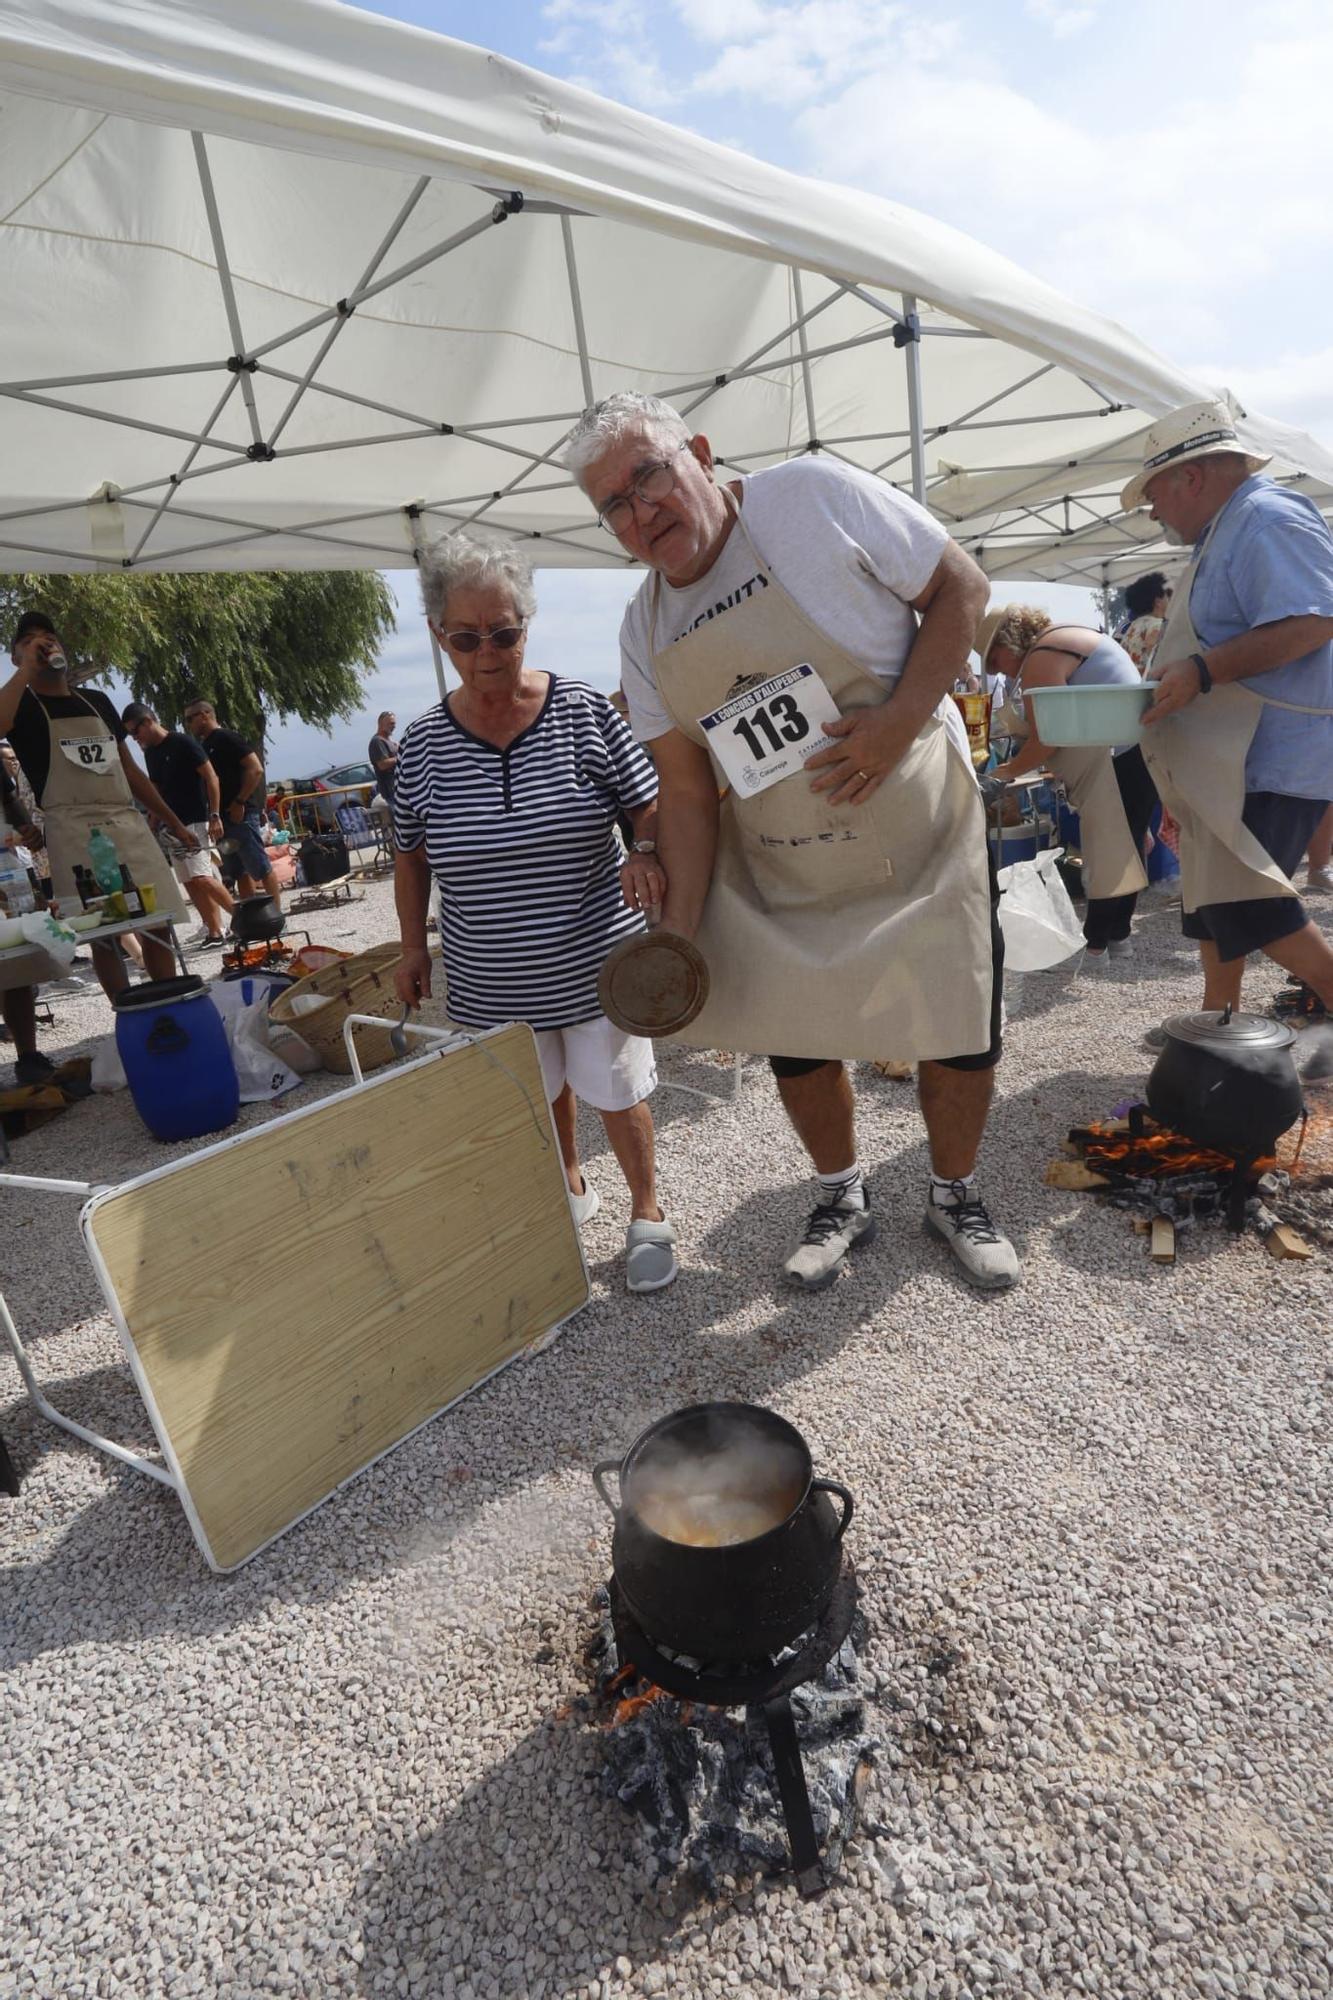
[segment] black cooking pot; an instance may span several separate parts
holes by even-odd
[[[285,928],[285,916],[271,894],[260,892],[237,900],[233,909],[231,930],[234,938],[245,944],[264,942],[279,937]]]
[[[1164,1024],[1167,1039],[1149,1077],[1145,1094],[1154,1119],[1202,1145],[1246,1162],[1272,1152],[1278,1138],[1303,1114],[1303,1090],[1291,1052],[1295,1037],[1291,1027],[1262,1015],[1234,1012],[1229,1008],[1171,1017]]]
[[[813,1625],[824,1611],[840,1572],[842,1538],[853,1514],[853,1495],[837,1481],[814,1477],[810,1451],[798,1430],[774,1412],[749,1404],[718,1402],[684,1408],[646,1429],[619,1460],[602,1461],[592,1471],[597,1490],[616,1519],[611,1562],[626,1605],[647,1636],[668,1649],[701,1660],[738,1663],[774,1653]],[[776,1501],[776,1524],[748,1540],[704,1547],[671,1538],[648,1524],[639,1508],[646,1505],[661,1520],[660,1495],[665,1482],[676,1492],[688,1491],[693,1476],[708,1485],[722,1466],[741,1468],[757,1502]],[[604,1477],[613,1470],[619,1475],[620,1505],[611,1500]],[[832,1504],[831,1493],[842,1501],[841,1516]]]

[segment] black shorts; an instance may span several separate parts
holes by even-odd
[[[1294,893],[1289,897],[1274,897],[1201,905],[1196,911],[1182,915],[1182,935],[1197,940],[1212,940],[1222,962],[1238,960],[1304,928],[1308,917],[1300,898]],[[1327,802],[1263,791],[1246,793],[1242,821],[1286,876],[1293,877],[1327,807]]]
[[[990,919],[992,962],[992,977],[989,1048],[976,1054],[937,1059],[943,1066],[966,1071],[989,1070],[997,1064],[1002,1052],[1002,1004],[1004,945],[999,919],[1000,894],[994,862],[988,848],[988,872],[990,895]],[[772,1073],[778,1078],[805,1075],[840,1058],[834,1057],[802,1058],[769,1056]]]

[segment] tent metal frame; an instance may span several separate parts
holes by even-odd
[[[334,551],[355,551],[392,568],[418,561],[428,525],[487,528],[613,565],[630,561],[589,522],[561,530],[521,528],[507,518],[506,502],[576,487],[553,463],[580,411],[562,410],[484,419],[428,414],[342,388],[322,375],[357,309],[514,218],[557,221],[584,404],[597,399],[595,365],[585,322],[577,252],[578,210],[511,191],[476,190],[488,205],[475,219],[397,265],[383,267],[433,180],[421,174],[398,205],[355,283],[339,300],[257,344],[248,346],[204,132],[190,134],[216,271],[229,354],[151,367],[0,382],[0,396],[62,414],[135,429],[185,447],[172,470],[129,487],[0,514],[0,526],[31,522],[33,539],[9,540],[11,550],[64,564],[125,571],[171,566],[263,542],[276,533]],[[1109,578],[1108,537],[1150,566],[1172,553],[1131,531],[1112,491],[1099,491],[1112,462],[1095,446],[1087,454],[1093,480],[1077,455],[1067,462],[1068,491],[1055,498],[1036,495],[1053,477],[1050,463],[966,468],[966,474],[1012,474],[1016,483],[988,499],[980,521],[967,521],[940,504],[954,471],[927,472],[927,449],[952,432],[972,434],[1117,415],[1127,409],[1089,382],[1092,407],[1012,415],[1012,401],[1058,366],[1045,360],[947,421],[928,421],[924,344],[938,338],[994,339],[984,328],[924,323],[916,297],[905,293],[893,302],[865,285],[790,265],[785,322],[756,348],[708,378],[645,385],[692,417],[732,384],[778,374],[797,391],[807,435],[717,460],[736,469],[818,451],[845,460],[849,448],[892,447],[869,471],[912,492],[992,574],[1010,573],[1005,551],[1021,549],[1047,573],[1059,551],[1061,577],[1105,588]],[[518,463],[507,480],[488,490],[441,493],[400,504],[274,526],[237,508],[185,503],[185,490],[217,473],[285,458],[380,448],[455,436]],[[823,436],[818,419],[820,362],[881,342],[902,354],[908,427]],[[132,417],[62,393],[132,382],[165,381],[196,374],[225,378],[198,430]],[[281,444],[296,412],[312,396],[365,411],[399,427],[308,444]],[[122,554],[66,545],[55,523],[101,503],[140,516]],[[849,297],[873,311],[883,324],[821,344],[811,327],[832,305]],[[291,390],[275,422],[265,430],[255,386],[260,376]],[[276,358],[296,341],[323,331],[313,356],[297,370]],[[200,526],[200,539],[164,546],[160,532],[167,518]],[[548,429],[550,445],[537,450],[498,433]],[[228,412],[240,407],[248,442],[217,433]],[[807,276],[828,288],[807,304]],[[443,683],[443,663],[432,635],[437,674]]]

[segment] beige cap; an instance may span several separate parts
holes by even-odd
[[[1127,513],[1144,505],[1146,485],[1158,472],[1193,459],[1224,452],[1244,456],[1250,474],[1258,471],[1271,462],[1271,458],[1246,452],[1240,441],[1230,409],[1221,401],[1207,400],[1184,406],[1158,419],[1144,435],[1144,467],[1130,479],[1121,492],[1121,508]]]

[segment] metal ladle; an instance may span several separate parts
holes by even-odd
[[[409,1041],[404,1028],[411,1010],[409,1003],[404,1003],[398,1022],[390,1029],[389,1038],[391,1047],[396,1057],[404,1057],[409,1051]]]

